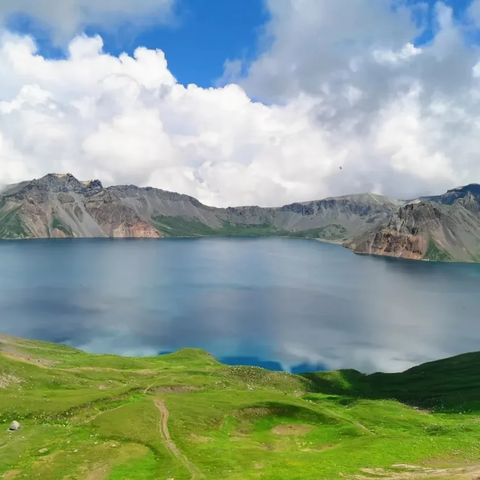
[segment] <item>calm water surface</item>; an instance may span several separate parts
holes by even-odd
[[[97,240],[0,242],[0,331],[18,336],[65,343],[91,352],[130,355],[153,355],[186,347],[200,347],[231,364],[256,364],[270,368],[296,371],[350,367],[366,371],[399,371],[422,362],[464,352],[480,350],[480,265],[432,264],[358,256],[340,247],[309,240],[216,238],[212,239],[139,240]]]

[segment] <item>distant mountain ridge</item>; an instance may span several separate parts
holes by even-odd
[[[383,197],[368,194],[328,199],[311,202],[297,203],[277,208],[264,208],[253,206],[222,208],[209,207],[189,196],[148,187],[142,188],[131,185],[104,188],[99,180],[81,182],[71,175],[49,174],[42,178],[6,187],[0,194],[0,238],[119,237],[164,237],[218,235],[278,235],[297,234],[301,236],[318,236],[325,239],[341,241],[360,231],[366,231],[371,224],[388,218],[397,206],[396,201]]]
[[[472,184],[451,190],[442,195],[421,198],[401,206],[387,221],[381,222],[370,230],[357,235],[344,244],[357,253],[383,255],[420,260],[443,261],[480,262],[480,185]]]
[[[49,174],[41,178],[5,187],[0,193],[0,239],[109,237],[118,238],[152,238],[226,235],[233,236],[284,236],[312,238],[341,243],[357,253],[383,255],[415,259],[446,261],[480,261],[480,185],[471,185],[451,190],[442,195],[404,201],[373,194],[360,194],[292,204],[276,208],[265,208],[254,206],[219,208],[208,206],[189,196],[150,187],[141,188],[133,185],[104,187],[99,180],[83,182],[68,174]]]

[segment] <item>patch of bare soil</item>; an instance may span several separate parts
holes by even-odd
[[[246,408],[236,412],[235,413],[240,416],[266,416],[270,415],[271,411],[267,408],[263,407],[249,407],[251,408]]]
[[[21,472],[22,471],[16,470],[12,470],[3,474],[2,479],[12,479],[18,476]]]
[[[168,394],[183,393],[187,393],[200,390],[200,388],[199,387],[191,386],[160,386],[162,387],[157,387],[152,391],[156,394]]]
[[[302,391],[294,391],[293,394],[295,397],[300,397],[306,394],[308,392]]]
[[[0,353],[1,353],[8,358],[26,363],[34,364],[40,366],[45,367],[49,367],[59,363],[54,361],[36,357],[24,349],[22,343],[18,342],[14,337],[4,336],[6,335],[0,335]]]
[[[335,447],[337,445],[333,444],[328,444],[324,445],[319,445],[309,448],[302,450],[305,452],[316,452],[329,450]]]
[[[85,480],[102,480],[108,476],[109,470],[108,465],[99,463],[90,467],[81,467],[82,473],[86,473]]]
[[[444,468],[430,468],[419,466],[404,464],[394,464],[391,469],[397,469],[402,471],[387,470],[380,468],[366,468],[361,471],[368,475],[354,475],[350,477],[353,480],[371,480],[380,478],[383,480],[415,480],[428,479],[463,480],[476,480],[480,479],[480,465],[466,467]]]
[[[194,442],[195,443],[208,443],[213,441],[213,439],[209,437],[201,436],[191,433],[189,437],[190,441]]]
[[[56,461],[58,456],[60,456],[62,452],[58,451],[57,451],[50,454],[39,457],[34,463],[34,467],[37,468],[44,467],[45,465]]]
[[[0,374],[0,388],[6,388],[12,385],[21,383],[23,380],[19,378],[12,375],[4,374]]]
[[[4,356],[13,360],[35,365],[46,368],[54,366],[58,363],[56,361],[39,358],[29,354],[29,353],[18,350],[11,346],[0,343],[0,351]]]
[[[295,424],[290,425],[279,425],[273,428],[272,432],[278,435],[305,435],[309,433],[313,428],[313,426],[309,425]]]
[[[72,368],[62,368],[62,370],[73,372],[91,371],[100,372],[125,372],[125,369],[120,369],[108,367],[76,367]],[[152,375],[156,373],[156,370],[148,369],[143,369],[139,370],[129,370],[129,373],[144,375]]]
[[[425,467],[412,465],[408,464],[395,464],[391,466],[393,467],[391,468],[410,470],[414,470],[416,471],[421,470],[425,470],[429,469],[429,467]]]

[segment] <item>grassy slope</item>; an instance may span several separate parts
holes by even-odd
[[[342,226],[338,224],[331,224],[326,226],[313,229],[305,230],[291,233],[291,236],[299,238],[307,238],[320,239],[332,241],[339,241],[347,239],[348,234],[347,230]]]
[[[167,236],[172,237],[226,236],[286,236],[298,238],[307,238],[337,241],[345,239],[347,235],[346,229],[340,225],[334,224],[314,229],[292,232],[279,229],[268,223],[251,225],[235,224],[228,222],[224,222],[222,228],[214,229],[198,221],[179,216],[175,217],[163,216],[158,216],[153,219],[152,225]]]
[[[436,262],[451,262],[455,260],[448,252],[444,250],[439,248],[434,241],[430,240],[427,251],[425,254],[424,259],[425,260]]]
[[[366,376],[354,371],[330,372],[298,376],[250,367],[226,367],[202,351],[186,350],[154,358],[130,358],[90,355],[64,346],[0,337],[0,473],[11,478],[75,479],[183,479],[198,478],[232,480],[255,478],[312,480],[350,478],[376,478],[380,476],[360,472],[365,468],[381,468],[395,472],[391,465],[401,463],[442,466],[480,465],[479,439],[480,381],[479,353],[424,365],[403,374]],[[169,412],[168,426],[170,438],[184,457],[174,455],[159,427],[161,412],[154,402],[162,399]],[[19,420],[23,428],[18,432],[6,432],[11,420]],[[452,474],[441,478],[457,478]]]
[[[18,211],[18,209],[10,210],[5,212],[0,211],[0,238],[7,239],[16,239],[29,238],[32,236],[28,229],[24,224]]]
[[[398,374],[388,374],[378,373],[371,375],[365,375],[353,370],[347,370],[335,372],[304,373],[303,377],[314,383],[319,390],[328,393],[356,398],[380,399],[391,398],[422,408],[433,409],[437,412],[473,414],[480,411],[480,353],[468,353],[444,360],[427,363]]]
[[[153,226],[161,231],[166,235],[172,237],[187,237],[210,236],[263,236],[286,235],[286,232],[281,231],[268,224],[249,225],[233,224],[229,222],[224,222],[222,228],[214,229],[206,225],[201,222],[184,217],[179,216],[175,217],[167,216],[158,216],[153,219]]]

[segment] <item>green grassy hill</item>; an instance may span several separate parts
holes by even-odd
[[[226,367],[202,351],[189,349],[153,358],[128,358],[106,355],[91,355],[64,346],[0,336],[0,477],[11,479],[133,479],[157,480],[218,479],[225,480],[266,479],[330,480],[337,479],[480,479],[480,354],[469,354],[420,366],[401,374],[378,374],[367,376],[355,371],[325,372],[300,376],[248,367]],[[12,432],[7,430],[13,420],[20,422],[22,429]]]

